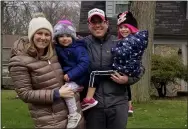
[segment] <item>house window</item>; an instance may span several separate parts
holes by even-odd
[[[128,1],[123,1],[119,2],[116,2],[115,5],[115,10],[114,14],[117,15],[122,12],[124,12],[128,10]]]
[[[123,1],[106,1],[106,11],[107,17],[115,17],[120,13],[128,10],[128,7],[129,1],[125,1],[127,0]]]

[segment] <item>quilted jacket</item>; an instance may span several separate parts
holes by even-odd
[[[31,116],[34,121],[35,128],[58,128],[65,129],[67,124],[67,119],[68,111],[67,107],[63,98],[60,98],[54,101],[54,90],[60,88],[64,84],[63,79],[63,73],[60,65],[55,55],[49,60],[45,61],[39,60],[30,56],[24,52],[24,47],[28,42],[28,38],[21,38],[15,42],[11,52],[11,57],[9,63],[9,69],[11,77],[13,81],[15,90],[19,96],[21,100],[28,104],[28,106]],[[79,99],[79,95],[75,94],[77,102],[78,111],[81,112],[80,104]],[[78,126],[79,129],[84,129],[84,121],[83,117]]]

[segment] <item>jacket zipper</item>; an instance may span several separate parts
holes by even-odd
[[[50,60],[48,60],[48,64],[51,64]]]
[[[92,51],[93,46],[91,46],[92,44],[89,45],[91,52],[92,59],[95,63],[95,59],[93,53],[93,49]]]
[[[101,44],[100,49],[101,50],[100,57],[100,67],[102,71],[102,58],[103,60],[102,55],[102,50],[103,44],[101,42],[100,46]],[[106,107],[105,104],[104,89],[104,85],[102,88],[103,96],[103,101],[104,107]]]
[[[58,77],[57,73],[51,65],[50,59],[49,61],[48,59],[48,63],[54,72],[57,80],[60,85],[61,83],[59,76]]]
[[[103,44],[101,42],[100,46],[101,44],[100,48],[101,52],[100,55],[101,53],[100,63],[100,67],[102,70],[102,48]]]

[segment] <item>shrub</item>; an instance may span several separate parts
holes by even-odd
[[[161,97],[165,97],[166,95],[166,87],[169,82],[171,82],[176,83],[176,79],[178,78],[187,81],[187,72],[188,72],[186,67],[183,63],[179,56],[177,55],[164,56],[158,55],[153,54],[152,56],[152,60],[151,77],[151,81],[154,85],[158,92],[160,98]]]

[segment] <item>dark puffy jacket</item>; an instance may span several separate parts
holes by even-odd
[[[74,81],[75,82],[79,85],[85,85],[88,80],[88,74],[89,58],[88,53],[86,47],[86,43],[82,40],[78,40],[74,41],[73,39],[73,43],[70,45],[66,47],[63,46],[58,43],[55,44],[55,47],[59,61],[63,70],[65,74],[68,74],[70,81]]]
[[[94,98],[99,101],[98,106],[97,104],[96,108],[108,108],[108,107],[120,104],[122,104],[126,103],[128,99],[126,87],[127,85],[131,85],[137,82],[143,74],[144,70],[143,68],[142,71],[142,72],[139,77],[129,77],[128,82],[127,84],[119,84],[113,81],[110,77],[111,76],[99,76],[97,80],[96,86],[96,90]],[[90,69],[91,71],[98,70],[111,70],[112,68],[112,62],[113,60],[111,52],[111,48],[116,46],[116,41],[115,43],[116,37],[111,35],[106,35],[106,36],[103,41],[96,38],[90,35],[84,38],[84,39],[87,44],[87,47],[91,61]]]
[[[126,74],[126,75],[135,77],[140,75],[142,62],[142,58],[144,51],[147,47],[148,43],[148,31],[144,30],[145,31],[140,31],[134,34],[131,34],[124,38],[118,41],[117,40],[117,44],[115,48],[112,48],[113,62],[112,67],[119,72]]]

